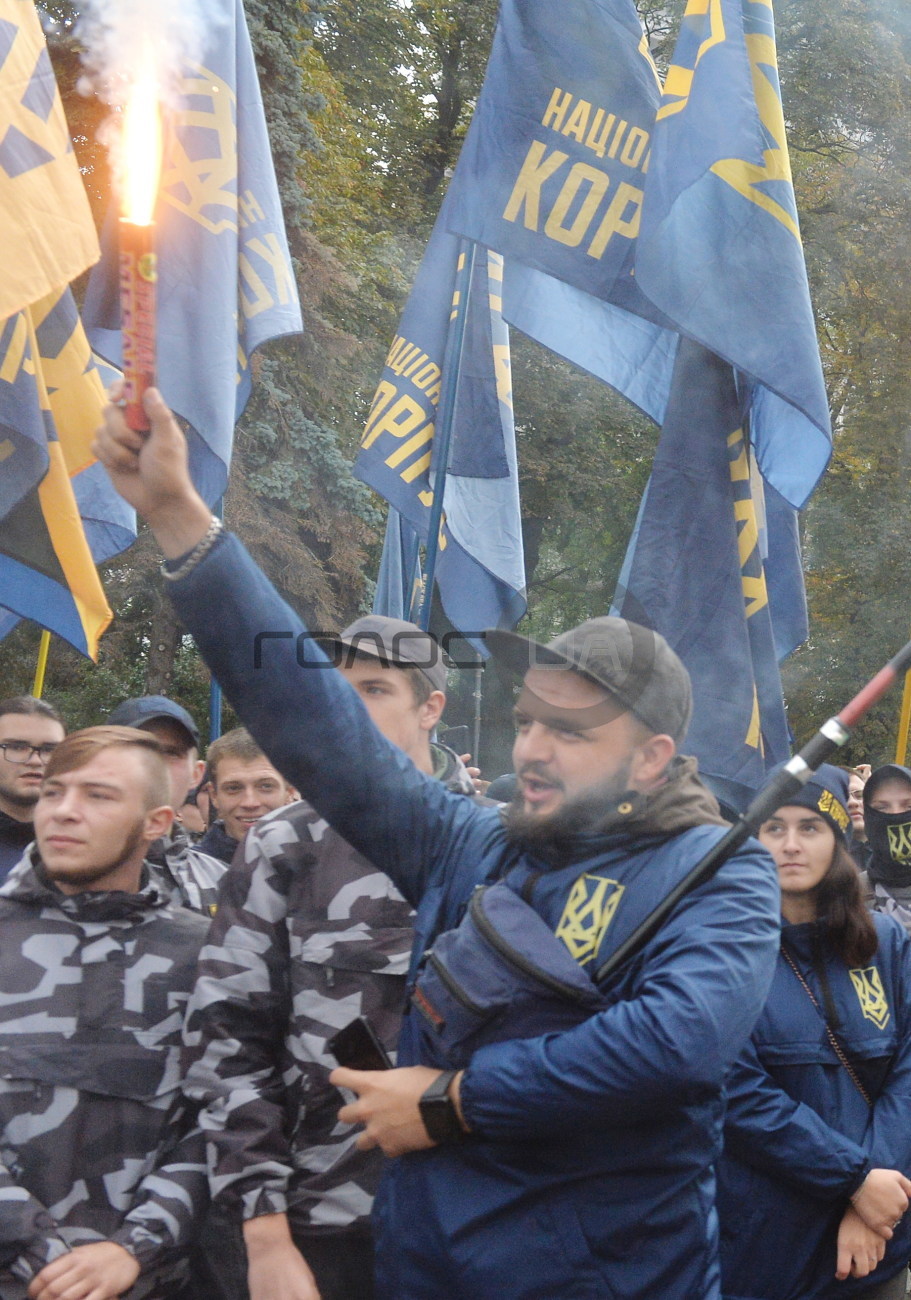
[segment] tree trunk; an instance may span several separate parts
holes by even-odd
[[[170,695],[174,669],[174,663],[181,639],[183,630],[173,606],[164,593],[160,592],[158,606],[151,627],[151,639],[145,683],[146,693]]]

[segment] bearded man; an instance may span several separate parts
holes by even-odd
[[[386,1300],[474,1300],[478,1297],[655,1300],[716,1300],[720,1297],[713,1164],[720,1151],[724,1077],[762,1008],[774,968],[779,938],[778,891],[772,859],[751,841],[709,882],[686,896],[638,956],[605,981],[598,975],[608,957],[724,833],[716,803],[697,779],[695,760],[677,757],[692,711],[686,669],[660,636],[618,618],[594,618],[545,647],[504,631],[487,634],[491,650],[523,674],[514,758],[522,807],[515,818],[454,795],[416,768],[375,726],[356,695],[234,538],[224,532],[189,482],[185,440],[155,389],[144,397],[152,429],[147,437],[128,430],[119,407],[109,407],[94,447],[118,489],[149,523],[161,547],[173,602],[240,716],[279,770],[341,835],[391,878],[417,912],[407,1014],[395,1070],[335,1070],[332,1082],[357,1094],[339,1119],[365,1125],[359,1142],[392,1155],[376,1204],[378,1294]]]

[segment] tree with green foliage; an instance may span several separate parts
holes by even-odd
[[[480,87],[495,19],[495,0],[318,0],[246,0],[306,324],[305,337],[270,344],[255,361],[255,392],[239,428],[226,513],[293,605],[322,625],[347,619],[369,605],[382,531],[382,506],[349,474],[373,391]],[[784,666],[792,727],[801,740],[909,633],[905,592],[911,569],[906,531],[911,394],[906,342],[911,333],[911,16],[891,0],[793,0],[777,10],[780,69],[798,202],[835,430],[834,463],[803,516],[812,631],[809,643]],[[513,332],[513,374],[529,589],[528,631],[544,637],[608,607],[657,439],[657,429],[601,384]],[[48,692],[65,698],[75,718],[86,720],[101,702],[144,688],[158,656],[169,689],[189,696],[203,713],[206,675],[176,625],[165,638],[152,547],[143,540],[107,568],[106,583],[117,613],[96,670],[54,645]],[[107,163],[95,141],[98,107],[75,94],[79,57],[72,38],[72,6],[57,4],[52,51],[93,206],[100,219],[108,195]],[[508,763],[510,683],[485,672],[485,761],[494,770]],[[898,700],[891,696],[860,729],[850,755],[883,760],[893,745]],[[669,60],[683,4],[641,0],[641,12],[659,68]],[[21,688],[31,672],[33,630],[24,628],[5,641],[0,679]],[[456,686],[454,722],[470,722],[470,676]]]

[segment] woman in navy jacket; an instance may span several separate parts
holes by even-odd
[[[782,892],[783,925],[780,955],[770,994],[747,1047],[730,1072],[724,1154],[719,1171],[723,1290],[728,1300],[809,1300],[864,1296],[865,1300],[905,1300],[905,1267],[911,1253],[911,1212],[907,1213],[911,1169],[911,941],[894,919],[866,912],[858,876],[845,844],[847,784],[844,772],[825,765],[799,794],[763,825],[758,836],[776,860]]]

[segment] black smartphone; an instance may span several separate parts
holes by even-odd
[[[351,1022],[328,1040],[327,1046],[341,1066],[358,1070],[384,1070],[393,1068],[392,1063],[384,1047],[367,1019],[361,1016]]]
[[[445,745],[460,755],[466,752],[469,746],[469,729],[467,725],[457,725],[449,728],[439,737]]]

